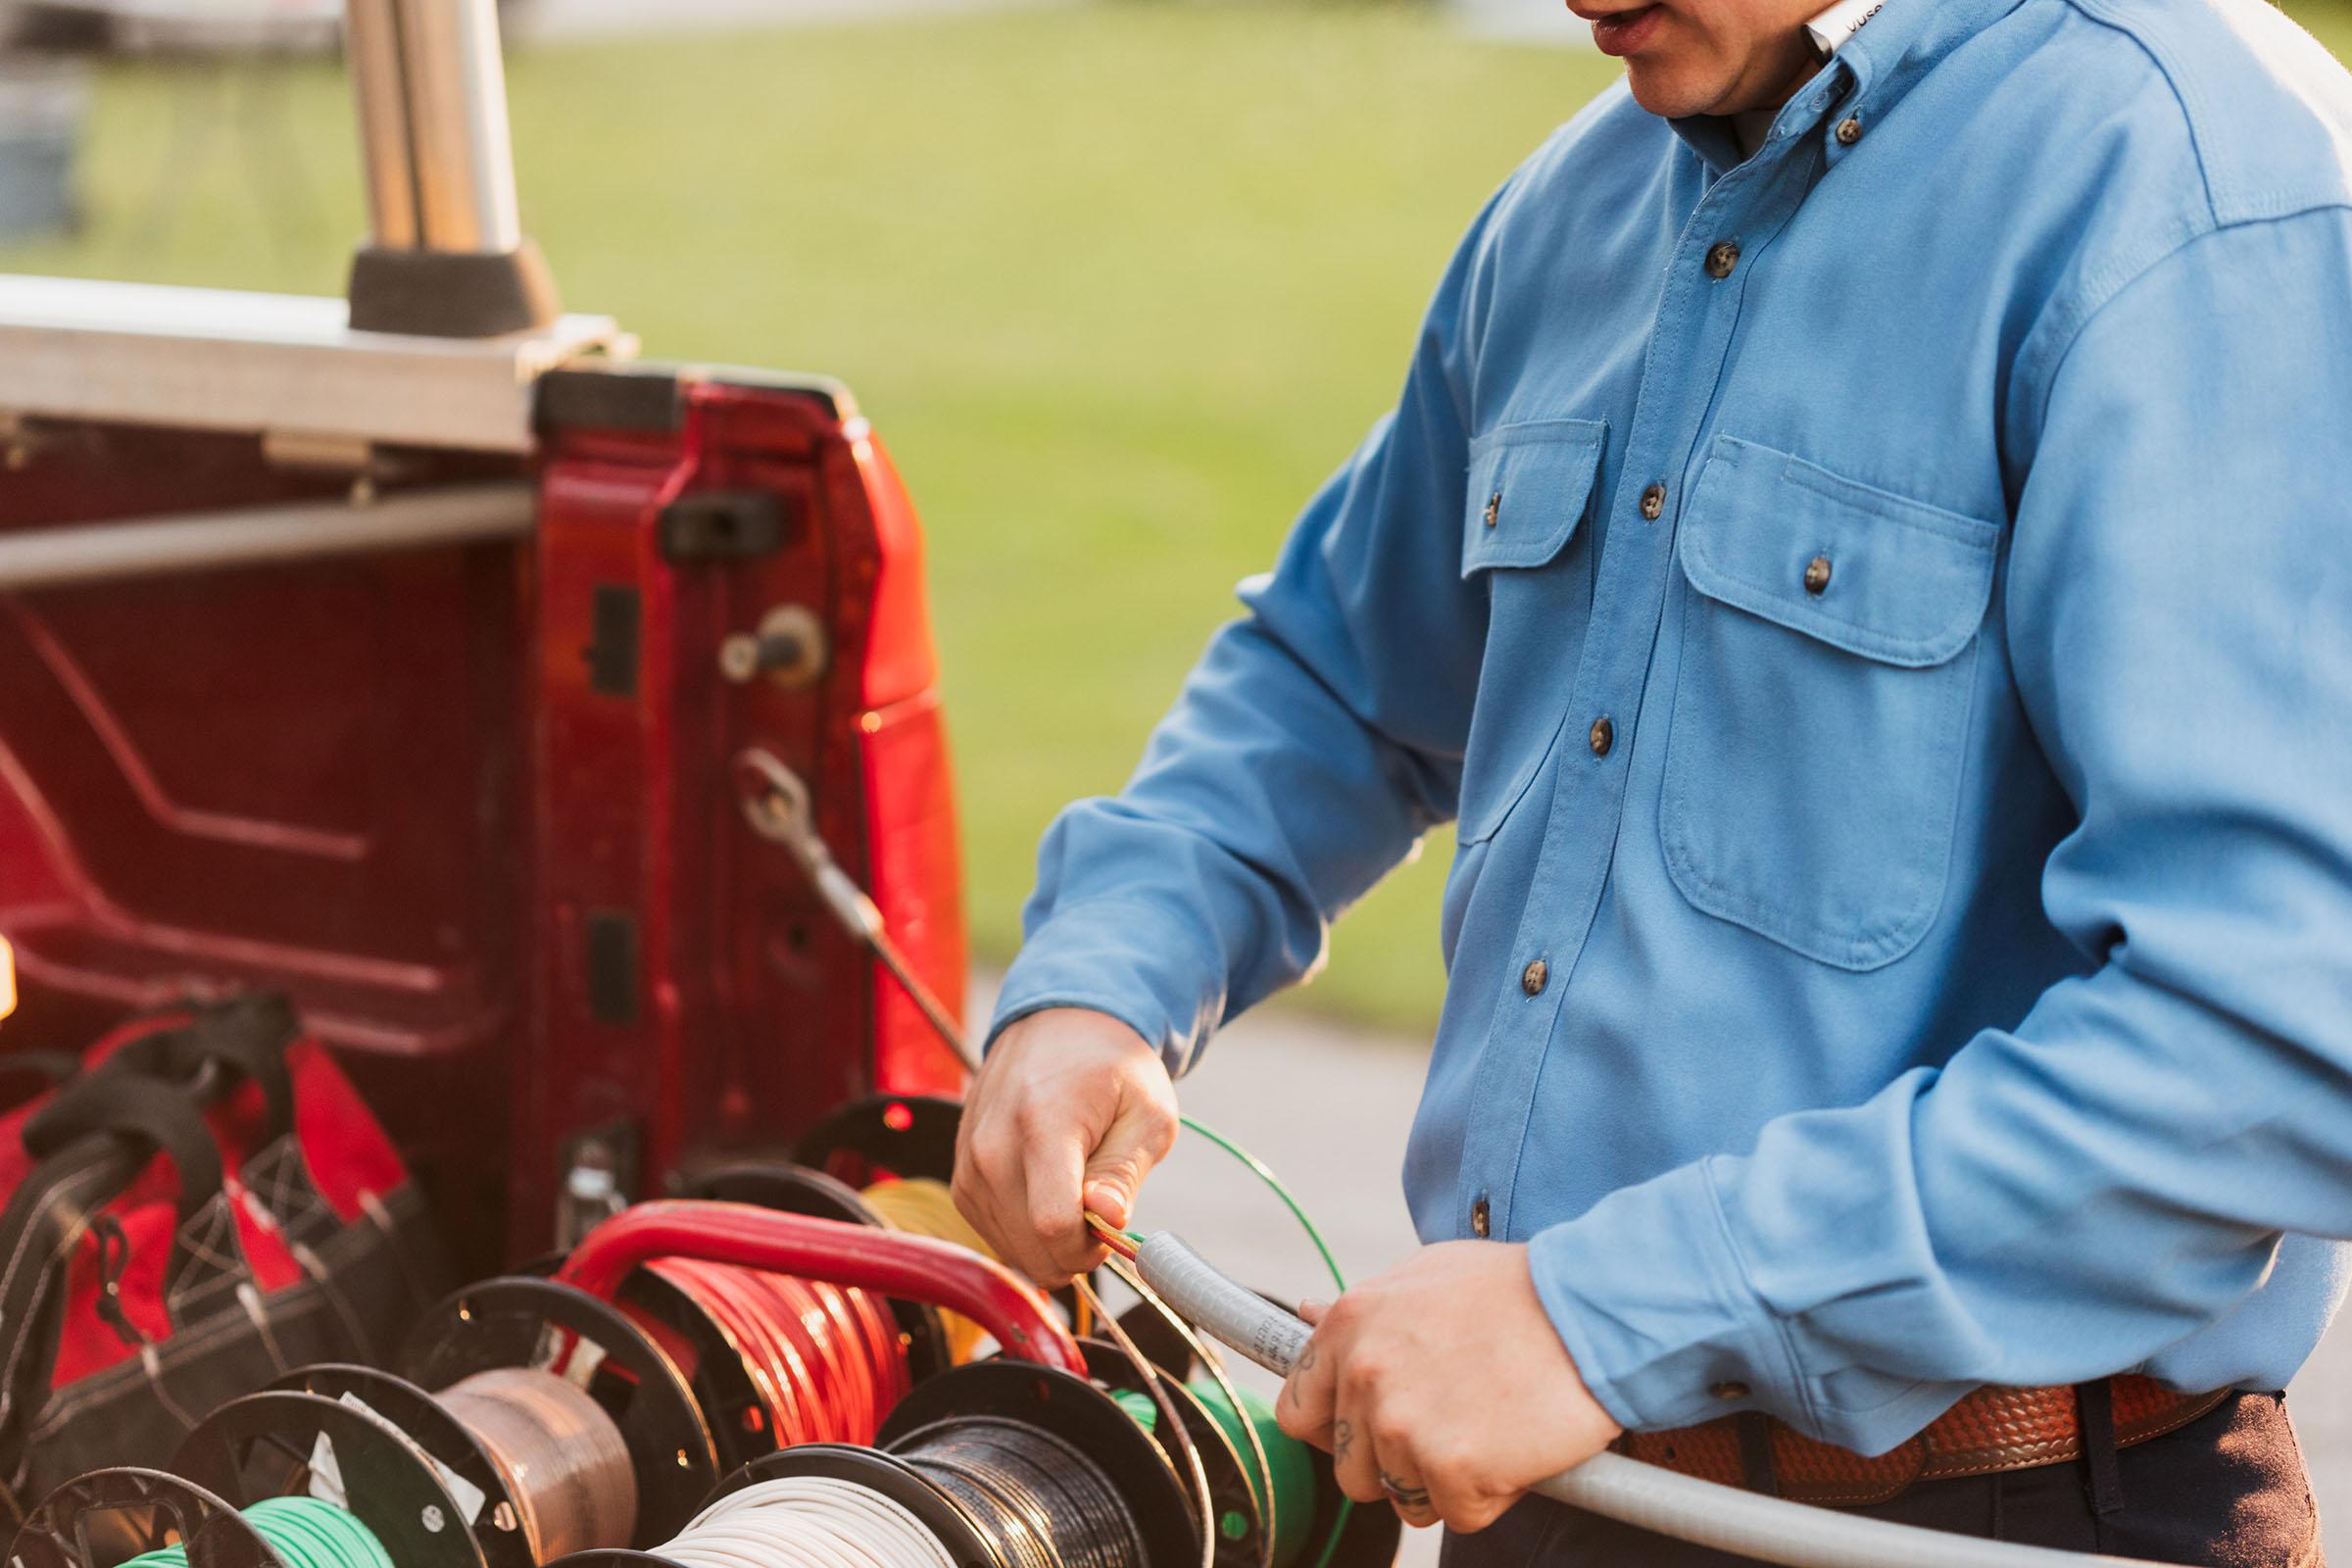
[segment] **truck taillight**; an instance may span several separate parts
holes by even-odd
[[[879,565],[864,673],[866,706],[858,722],[865,784],[868,890],[911,964],[949,1007],[961,1017],[967,957],[952,772],[925,595],[921,539],[910,502],[885,451],[870,432],[860,432],[851,442],[874,523]],[[875,975],[874,1088],[890,1094],[952,1093],[962,1080],[962,1067],[903,990],[877,969]]]

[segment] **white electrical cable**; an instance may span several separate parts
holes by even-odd
[[[1739,1555],[1802,1568],[2158,1568],[2139,1560],[2082,1554],[1905,1526],[1729,1488],[1604,1452],[1531,1489],[1544,1496],[1641,1529]],[[1174,1234],[1162,1232],[1141,1242],[1136,1260],[1142,1275],[1177,1312],[1261,1366],[1286,1378],[1312,1332],[1307,1325],[1229,1279]]]
[[[654,1554],[681,1568],[956,1568],[949,1550],[913,1513],[901,1504],[853,1482],[832,1477],[804,1476],[759,1482],[714,1501]]]

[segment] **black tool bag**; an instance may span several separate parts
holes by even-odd
[[[388,1141],[330,1056],[303,1033],[284,999],[269,994],[177,1009],[129,1023],[84,1053],[78,1071],[0,1124],[0,1477],[19,1503],[34,1501],[64,1480],[99,1465],[167,1465],[184,1432],[213,1408],[310,1361],[378,1359],[449,1283],[423,1201]]]

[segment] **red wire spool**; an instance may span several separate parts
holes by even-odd
[[[885,1301],[865,1291],[733,1265],[675,1258],[653,1261],[646,1269],[722,1339],[745,1369],[758,1401],[754,1421],[739,1411],[714,1425],[745,1433],[760,1451],[811,1442],[869,1443],[883,1416],[913,1387],[901,1328]],[[654,1310],[673,1331],[680,1326],[676,1312]],[[693,1353],[697,1371],[708,1355],[707,1345]]]
[[[1083,1371],[1083,1353],[1041,1298],[1003,1267],[953,1246],[908,1235],[730,1203],[675,1201],[639,1205],[598,1227],[573,1252],[561,1277],[594,1296],[630,1301],[638,1318],[692,1377],[727,1463],[813,1441],[866,1445],[912,1385],[902,1329],[883,1296],[948,1308],[980,1322],[1016,1358]]]
[[[1083,1377],[1085,1361],[1076,1342],[1039,1294],[1002,1265],[952,1245],[915,1236],[729,1203],[666,1201],[639,1204],[597,1227],[568,1257],[559,1277],[592,1295],[611,1299],[631,1270],[659,1258],[690,1258],[793,1274],[944,1307],[976,1320],[1015,1358],[1049,1364]]]

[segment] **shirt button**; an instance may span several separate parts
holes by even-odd
[[[1497,524],[1502,498],[1501,492],[1497,491],[1489,499],[1484,512],[1484,525],[1491,528]]]
[[[1740,256],[1740,249],[1737,242],[1728,240],[1716,243],[1706,253],[1704,266],[1709,275],[1718,280],[1726,278],[1732,273]]]
[[[1491,1231],[1491,1217],[1488,1200],[1482,1197],[1473,1203],[1471,1214],[1471,1227],[1474,1235],[1482,1239],[1489,1238]]]
[[[1667,496],[1666,488],[1661,483],[1652,483],[1644,489],[1640,498],[1640,512],[1644,519],[1654,521],[1662,515]]]
[[[1613,723],[1607,716],[1601,716],[1593,720],[1589,731],[1589,745],[1592,752],[1596,758],[1605,758],[1613,748]]]
[[[1709,1392],[1718,1400],[1733,1401],[1744,1400],[1750,1396],[1751,1391],[1747,1383],[1737,1381],[1724,1381],[1711,1385]]]
[[[1537,958],[1529,963],[1523,971],[1521,978],[1522,989],[1530,998],[1539,995],[1545,987],[1548,975],[1548,964],[1544,958]]]
[[[1837,142],[1841,146],[1850,147],[1860,140],[1864,129],[1858,118],[1848,117],[1837,125],[1834,132]]]
[[[1804,588],[1811,595],[1818,596],[1825,592],[1832,579],[1832,564],[1825,555],[1818,555],[1805,565],[1802,578]]]

